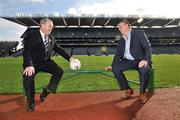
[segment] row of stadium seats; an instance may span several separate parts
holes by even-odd
[[[5,57],[10,55],[14,53],[15,51],[16,53],[18,42],[16,41],[0,41],[0,57]]]
[[[56,40],[58,44],[66,49],[70,54],[87,55],[99,55],[102,53],[101,48],[105,46],[107,49],[106,53],[109,55],[110,54],[114,54],[118,41],[121,37],[121,36],[117,28],[54,28],[52,33],[55,37]],[[147,36],[148,37],[153,49],[153,53],[158,54],[164,53],[167,54],[180,53],[180,51],[177,46],[180,46],[180,31],[178,27],[172,27],[174,28],[168,27],[170,28],[133,28],[135,29],[139,29],[144,30]],[[38,30],[40,29],[38,28],[28,28],[25,32],[21,37],[23,38],[28,34],[26,33]]]

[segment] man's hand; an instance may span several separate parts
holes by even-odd
[[[76,60],[79,61],[79,60],[72,57],[68,60],[71,62],[75,60],[76,62]]]
[[[109,70],[110,72],[112,70],[112,66],[109,66],[104,69],[107,71]]]
[[[33,66],[29,66],[28,68],[27,66],[23,72],[24,75],[28,76],[32,76],[35,72],[35,68]]]
[[[140,68],[145,67],[148,65],[148,61],[144,60],[141,60],[139,63],[138,67]]]
[[[76,59],[72,57],[69,59],[70,62]]]

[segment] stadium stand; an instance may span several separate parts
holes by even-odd
[[[15,57],[21,56],[23,52],[24,49],[22,48],[18,50],[10,55],[10,56]]]
[[[115,50],[114,50],[117,45],[118,39],[116,39],[116,36],[120,35],[116,28],[93,28],[95,29],[89,28],[78,28],[64,29],[60,28],[62,29],[56,29],[53,31],[56,39],[57,43],[63,47],[73,48],[74,51],[73,54],[82,54],[81,50],[84,51],[90,51],[90,54],[87,53],[89,52],[86,52],[86,55],[97,55],[101,55],[101,47],[104,46],[108,47],[107,49],[107,53],[110,54],[114,54]],[[180,52],[179,48],[180,44],[180,33],[179,28],[146,28],[142,29],[140,30],[144,30],[148,37],[152,46],[152,52],[155,54],[179,54]],[[79,48],[80,49],[79,52],[77,52]],[[139,28],[133,28],[136,29],[141,29]],[[85,50],[88,48],[90,50]],[[92,52],[92,51],[96,51],[97,52]],[[73,32],[73,37],[72,35]]]
[[[0,41],[0,57],[5,57],[9,56],[17,51],[17,47],[19,43],[16,41]]]
[[[122,17],[50,17],[53,21],[55,26],[52,33],[55,38],[57,43],[64,48],[69,54],[74,55],[109,55],[114,54],[118,41],[121,36],[119,32],[116,27],[117,24]],[[144,18],[143,23],[137,23],[137,17],[128,17],[127,19],[129,20],[133,28],[133,29],[137,29],[144,30],[151,44],[153,54],[180,54],[180,34],[179,19],[156,18]],[[42,17],[21,17],[17,18],[2,17],[5,19],[26,26],[27,29],[20,38],[24,38],[28,33],[33,31],[38,30],[38,24],[41,18]],[[21,55],[23,49],[17,52],[19,53],[13,54],[16,56]],[[56,53],[53,54],[56,55]]]

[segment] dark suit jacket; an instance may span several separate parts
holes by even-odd
[[[62,56],[67,60],[69,61],[70,57],[61,47],[58,47],[53,37],[51,35],[50,38],[51,40],[48,46],[48,51],[47,55],[45,52],[45,48],[42,37],[41,36],[40,31],[36,31],[36,32],[29,33],[25,38],[24,40],[24,44],[23,61],[23,66],[25,67],[32,66],[36,66],[44,64],[47,60],[50,60],[51,54],[53,50]]]
[[[150,65],[151,63],[151,46],[144,32],[145,31],[137,30],[132,30],[131,33],[130,50],[130,52],[132,56],[135,60],[147,60]],[[119,61],[123,59],[125,50],[125,39],[122,37],[119,41],[115,55],[113,61],[112,65]]]

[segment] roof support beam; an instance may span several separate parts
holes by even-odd
[[[155,20],[153,19],[150,20],[146,22],[141,25],[142,26],[146,25],[151,22]]]
[[[96,19],[94,16],[91,26],[92,27],[93,27]]]
[[[20,24],[24,26],[29,26],[25,24],[16,18],[14,20],[18,22]]]
[[[64,17],[63,16],[63,21],[66,27],[68,27],[67,23]]]
[[[172,19],[172,20],[167,23],[168,24],[163,25],[164,27],[167,26],[175,20],[176,19]]]
[[[138,22],[136,21],[138,20],[135,20],[130,24],[132,25]]]
[[[39,26],[39,22],[38,24],[31,16],[31,19],[35,24]]]
[[[109,18],[104,25],[105,28],[106,26],[109,22],[111,19],[112,18]]]

